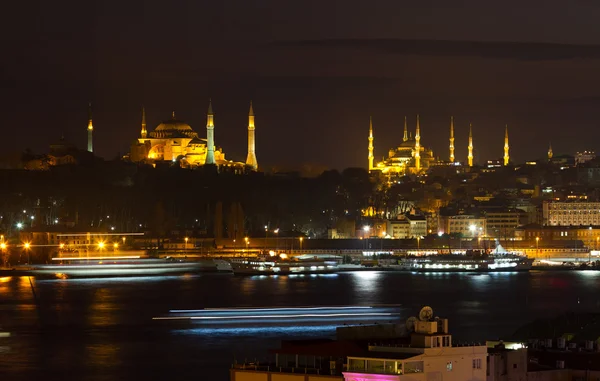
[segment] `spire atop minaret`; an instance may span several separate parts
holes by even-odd
[[[93,152],[93,133],[92,112],[92,106],[91,101],[88,106],[88,128],[87,126],[88,137],[87,148],[88,152]]]
[[[507,166],[509,163],[509,146],[508,129],[507,124],[505,128],[504,148],[504,166]]]
[[[146,138],[147,137],[146,122],[146,118],[145,109],[146,108],[142,107],[142,112],[141,131],[141,136],[142,138]]]
[[[212,165],[216,164],[214,153],[215,148],[214,139],[214,116],[212,108],[212,103],[210,98],[209,103],[207,114],[207,151],[205,160],[205,164]]]
[[[549,143],[549,147],[547,155],[548,156],[548,160],[551,160],[553,156],[553,152],[552,147],[550,141]]]
[[[248,117],[249,118],[248,123],[248,152],[246,161],[246,165],[251,167],[255,172],[258,168],[257,160],[255,150],[255,117],[251,100]]]
[[[407,122],[407,118],[405,115],[404,120],[404,127],[403,142],[409,141],[408,140],[408,133]]]
[[[172,111],[172,119],[175,120],[176,119],[175,112],[176,111]]]
[[[415,168],[417,173],[420,172],[421,167],[420,158],[420,148],[421,150],[420,141],[420,128],[419,115],[417,114],[416,124],[415,139]]]
[[[373,129],[372,118],[370,115],[369,128],[369,132],[368,143],[369,141],[368,148],[368,165],[369,171],[373,170],[374,168],[373,164],[374,156],[374,152],[373,139],[374,141],[373,133]]]
[[[454,125],[453,116],[451,116],[450,132],[449,145],[449,160],[452,164],[453,163],[455,159],[454,150]]]
[[[468,166],[471,167],[473,166],[473,146],[472,129],[472,125],[470,122],[469,127],[469,131],[468,150]]]

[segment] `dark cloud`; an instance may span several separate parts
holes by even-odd
[[[547,43],[471,41],[414,40],[388,39],[328,39],[326,40],[312,40],[278,41],[271,44],[273,46],[293,49],[304,48],[319,48],[324,50],[337,49],[348,49],[402,55],[437,56],[442,57],[473,57],[499,59],[538,60],[596,59],[600,57],[600,45],[578,45]]]

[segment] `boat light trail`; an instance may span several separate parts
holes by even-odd
[[[361,309],[374,309],[370,306],[340,306],[328,307],[294,307],[268,308],[264,307],[254,308],[250,307],[244,308],[238,308],[234,309],[228,308],[209,308],[194,310],[170,310],[169,313],[184,313],[207,312],[228,312],[235,313],[247,311],[277,311],[310,310],[328,310]]]
[[[202,316],[180,317],[154,317],[153,320],[180,320],[184,319],[193,320],[229,320],[252,319],[264,319],[295,318],[318,317],[316,318],[335,317],[346,317],[387,316],[400,315],[395,313],[337,313],[339,314],[331,313],[329,314],[309,314],[277,315],[252,315],[230,316],[225,317],[221,316]]]

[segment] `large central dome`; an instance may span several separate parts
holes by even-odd
[[[191,139],[199,135],[194,131],[192,129],[190,125],[182,121],[175,118],[175,114],[173,112],[172,118],[169,120],[163,122],[156,127],[154,131],[150,132],[150,137],[155,138],[189,138]]]
[[[172,120],[165,121],[156,127],[155,131],[192,131],[192,130],[191,126],[184,122],[179,120],[174,119],[170,119]]]

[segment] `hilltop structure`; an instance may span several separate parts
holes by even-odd
[[[404,132],[402,143],[388,151],[388,157],[374,164],[373,125],[370,120],[368,156],[369,170],[371,172],[377,171],[388,176],[397,175],[417,174],[427,170],[434,161],[433,151],[421,145],[420,122],[417,114],[416,123],[415,138],[408,134],[407,121],[405,117]]]
[[[220,168],[229,167],[242,172],[247,166],[252,170],[258,169],[255,150],[254,123],[254,113],[251,104],[249,114],[248,137],[248,155],[245,163],[227,160],[223,149],[215,144],[215,132],[214,115],[211,101],[209,101],[206,129],[206,138],[200,138],[199,134],[187,123],[176,118],[174,111],[170,119],[162,122],[151,132],[147,132],[145,108],[142,110],[141,136],[132,143],[129,159],[134,162],[144,162],[155,165],[161,163],[177,162],[181,167],[192,168],[207,165],[214,165]]]

